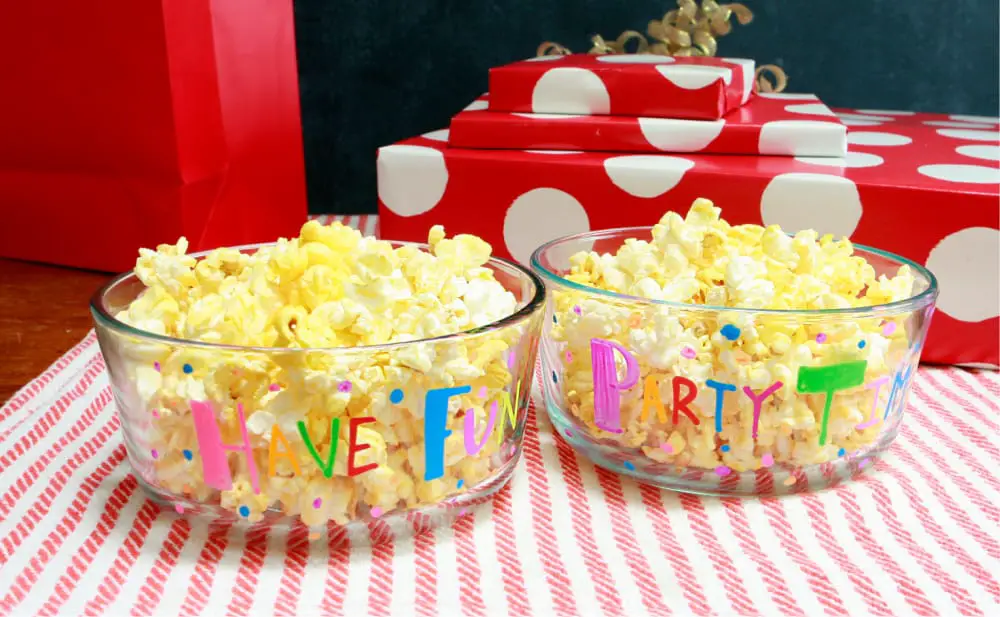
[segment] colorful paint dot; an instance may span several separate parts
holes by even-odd
[[[568,351],[567,351],[565,355],[565,358],[567,363],[571,363],[573,360],[573,356],[572,352]]]
[[[271,383],[269,387],[269,391],[274,392],[278,392],[281,388],[280,384],[275,383]]]
[[[479,389],[478,394],[479,398],[486,398],[488,393],[486,386],[483,386]]]
[[[660,445],[660,447],[663,451],[669,454],[673,454],[674,450],[673,446],[669,443],[664,443]]]
[[[513,443],[510,447],[510,454],[512,455],[516,452],[517,448],[518,447],[514,444]]]
[[[884,336],[890,336],[895,332],[897,328],[897,324],[894,322],[889,322],[884,326],[882,331]]]
[[[740,336],[741,332],[740,328],[736,327],[737,326],[730,324],[726,324],[719,332],[727,339],[731,341],[737,340]]]
[[[185,374],[189,374],[193,373],[193,369],[192,365],[185,363],[182,368],[182,369]]]
[[[515,365],[516,361],[516,355],[513,350],[507,352],[506,361],[508,369],[513,369]]]
[[[761,458],[761,462],[763,466],[768,467],[772,466],[775,462],[771,453],[765,453]]]
[[[859,464],[859,469],[864,469],[862,468],[866,467],[869,462],[869,459],[863,459]]]
[[[376,518],[380,517],[382,513],[382,509],[381,508],[376,506],[370,510],[371,517],[372,516]]]
[[[635,471],[635,464],[630,461],[625,461],[623,465],[627,470],[631,471]]]
[[[404,394],[402,390],[397,388],[392,390],[390,394],[390,401],[394,404],[401,403],[404,397]]]
[[[193,454],[191,450],[185,449],[182,453],[184,457],[187,461],[191,461],[193,458]]]
[[[838,451],[838,456],[842,457],[846,454],[846,450],[844,448],[840,448]]]
[[[728,476],[732,471],[729,467],[722,465],[715,468],[716,475],[723,477]]]
[[[183,505],[179,503],[175,505],[175,511],[179,514],[183,514],[184,510],[184,506]]]
[[[245,505],[243,505],[239,507],[238,511],[240,515],[241,516],[245,518],[249,517],[250,513],[250,509]]]
[[[464,486],[464,479],[459,479],[457,483],[457,488],[460,489]]]
[[[556,372],[554,370],[552,373],[552,377],[553,383],[558,384],[558,377]]]
[[[827,340],[827,335],[824,333],[818,333],[815,339],[817,343],[822,344],[826,342]]]
[[[558,324],[558,320],[556,315],[553,315],[553,322],[554,324]]]
[[[156,449],[152,449],[151,451],[151,455],[153,459],[158,459],[159,455],[158,451]]]
[[[458,514],[459,517],[465,516],[468,512],[467,510],[463,508]]]
[[[159,362],[157,360],[153,365],[155,371],[160,372],[161,370],[161,366]]]
[[[797,480],[794,476],[790,476],[784,480],[783,483],[786,486],[791,486],[795,484],[796,484]]]
[[[723,444],[720,449],[723,452],[729,452],[731,448],[729,444]]]
[[[309,534],[309,539],[314,541],[320,538],[321,534],[317,532],[314,532]]]
[[[343,380],[338,386],[338,391],[342,393],[351,393],[353,386],[351,382],[347,380]]]
[[[152,413],[152,417],[155,419],[157,419],[160,417],[158,411],[155,409],[153,409],[151,413]]]
[[[580,306],[579,305],[575,305],[572,310],[576,315],[580,315],[582,314],[582,310]]]
[[[861,340],[857,345],[859,349],[864,349],[866,346],[866,342],[865,340]]]
[[[681,355],[685,358],[690,359],[694,359],[697,355],[694,349],[689,346],[682,348]]]
[[[565,435],[568,437],[573,437],[573,433],[572,430],[567,429],[566,431],[565,429]]]
[[[322,499],[317,497],[313,502],[312,506],[313,505],[314,509],[319,509],[322,505]]]

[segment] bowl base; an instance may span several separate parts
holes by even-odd
[[[309,540],[329,544],[331,548],[342,546],[361,547],[379,544],[396,539],[402,539],[450,524],[463,517],[473,517],[481,513],[489,516],[489,509],[485,504],[509,482],[520,455],[519,450],[500,466],[492,477],[462,493],[450,497],[439,503],[418,508],[388,512],[377,518],[367,517],[341,525],[331,521],[322,526],[306,527],[297,516],[291,516],[275,509],[268,509],[260,520],[252,522],[216,504],[203,503],[166,491],[147,482],[139,474],[135,474],[139,485],[153,502],[165,509],[174,510],[178,515],[196,524],[207,525],[209,529],[228,530],[235,528],[238,532],[235,537],[244,537],[249,531],[264,528],[270,530],[307,529]]]
[[[637,449],[626,449],[619,445],[593,439],[586,432],[586,428],[569,419],[558,407],[547,401],[547,412],[555,432],[575,450],[601,468],[663,489],[707,496],[732,497],[773,497],[817,491],[833,487],[863,474],[875,464],[886,452],[898,433],[898,421],[885,428],[877,441],[864,448],[847,454],[830,462],[805,466],[795,466],[779,463],[760,469],[741,472],[725,467],[710,469],[677,466],[667,463],[659,463],[647,457]]]

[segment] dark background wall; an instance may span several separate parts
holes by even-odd
[[[375,159],[377,147],[409,136],[447,126],[450,117],[487,88],[487,68],[534,55],[539,42],[555,40],[578,52],[589,50],[588,37],[596,32],[612,40],[624,29],[644,31],[648,21],[677,6],[673,0],[309,0],[294,0],[295,6],[304,137],[311,212],[364,213],[377,211]],[[748,57],[783,67],[790,79],[788,92],[813,92],[830,106],[893,109],[985,115],[998,115],[998,1],[994,0],[750,0],[744,3],[756,14],[753,22],[720,39],[720,55]]]

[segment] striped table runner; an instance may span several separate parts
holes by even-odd
[[[766,500],[713,499],[665,492],[596,468],[554,435],[544,413],[531,409],[522,457],[511,484],[492,501],[445,528],[364,548],[343,549],[330,532],[311,542],[304,527],[286,531],[257,526],[246,533],[189,522],[147,500],[128,469],[103,360],[93,332],[0,409],[0,615],[212,615],[541,615],[1000,615],[1000,450],[1000,375],[992,372],[922,367],[917,376],[900,437],[885,460],[853,482],[828,491]],[[375,217],[344,218],[374,232]]]

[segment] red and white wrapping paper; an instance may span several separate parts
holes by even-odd
[[[563,56],[542,56],[490,69],[489,77],[490,109],[495,111],[704,119],[714,120],[747,102],[752,93],[755,63],[748,59],[705,57],[673,57],[650,54],[598,55],[575,54]]]
[[[382,234],[391,239],[425,241],[431,225],[443,224],[449,233],[475,233],[492,244],[496,253],[526,263],[534,248],[553,238],[582,231],[654,224],[668,208],[684,212],[696,198],[707,197],[723,208],[725,218],[734,223],[778,224],[789,230],[812,228],[902,255],[926,265],[937,275],[942,293],[922,359],[928,362],[1000,365],[1000,275],[997,256],[1000,251],[1000,179],[997,120],[901,112],[862,112],[855,110],[838,114],[849,127],[849,153],[843,158],[625,154],[600,152],[470,150],[446,147],[447,133],[441,130],[380,149],[377,161]],[[811,95],[779,95],[791,107],[809,103]]]
[[[748,103],[717,120],[693,120],[672,118],[515,113],[490,111],[482,108],[488,98],[484,97],[451,119],[448,143],[453,147],[496,149],[533,149],[644,152],[693,152],[735,154],[822,156],[842,157],[847,153],[846,127],[828,107],[814,97],[790,106],[787,100],[755,95]]]
[[[450,526],[371,547],[350,549],[329,541],[339,533],[333,528],[311,542],[305,527],[285,531],[257,525],[249,534],[188,521],[148,500],[128,468],[105,366],[92,333],[0,409],[0,615],[274,615],[542,617],[621,617],[715,615],[943,616],[1000,614],[1000,486],[995,471],[1000,460],[1000,375],[994,372],[922,367],[916,375],[901,433],[883,461],[867,466],[854,481],[829,490],[777,499],[719,499],[661,491],[595,467],[552,431],[536,390],[518,465],[508,488]],[[758,481],[768,483],[771,475],[763,469]]]

